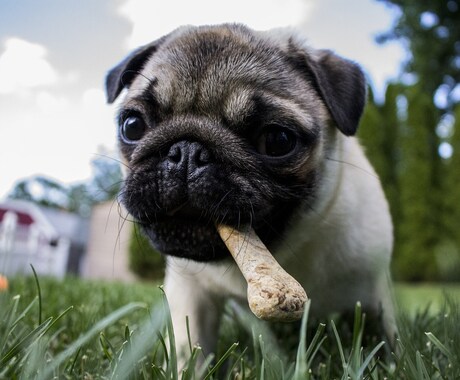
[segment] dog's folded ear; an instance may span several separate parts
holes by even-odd
[[[139,48],[134,51],[118,64],[109,71],[106,77],[106,83],[105,81],[107,99],[108,103],[113,103],[124,88],[129,88],[135,78],[139,74],[147,60],[158,48],[166,37],[160,39]]]
[[[363,73],[360,67],[356,64],[346,59],[340,57],[328,50],[318,50],[310,52],[306,52],[303,48],[297,48],[291,39],[289,48],[289,52],[297,67],[303,70],[304,74],[308,75],[309,79],[313,84],[326,105],[338,129],[348,137],[356,133],[366,100],[366,81]]]
[[[357,64],[336,55],[330,51],[326,50],[320,50],[317,57],[312,67],[315,73],[319,89],[326,104],[340,131],[348,136],[355,134],[357,130],[361,116],[363,112],[366,100],[366,81],[363,73],[361,69]]]

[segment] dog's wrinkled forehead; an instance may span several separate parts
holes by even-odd
[[[205,113],[225,107],[226,113],[236,113],[239,108],[249,107],[251,99],[256,96],[258,91],[278,97],[287,97],[295,91],[299,81],[304,82],[286,64],[286,58],[280,47],[255,34],[236,28],[219,27],[221,28],[183,28],[168,38],[148,60],[131,87],[137,91],[132,91],[130,97],[137,97],[141,91],[154,93],[157,101],[164,107],[179,112],[193,109],[199,113]],[[306,97],[305,82],[301,90],[302,97]],[[238,115],[230,115],[234,118]]]
[[[112,104],[124,88],[129,90],[124,103],[129,107],[137,102],[141,108],[155,106],[157,111],[175,114],[189,112],[209,116],[218,112],[220,117],[230,114],[230,118],[238,115],[241,108],[248,110],[257,103],[272,109],[275,103],[285,109],[301,110],[303,114],[318,115],[325,108],[339,130],[346,135],[355,134],[365,104],[366,92],[365,78],[359,66],[326,50],[316,50],[306,47],[303,41],[290,31],[257,32],[239,24],[226,24],[217,26],[182,27],[163,37],[136,50],[108,72],[106,80],[107,100]]]

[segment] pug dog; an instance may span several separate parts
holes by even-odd
[[[311,300],[310,314],[318,317],[353,310],[358,300],[365,311],[382,317],[384,330],[391,336],[395,331],[390,292],[389,267],[393,242],[390,212],[379,180],[355,136],[366,99],[366,82],[362,71],[358,65],[329,51],[312,49],[292,30],[255,31],[237,23],[216,26],[182,27],[159,39],[138,49],[109,71],[106,80],[108,102],[112,103],[123,93],[117,118],[120,151],[126,165],[125,181],[120,196],[123,204],[157,249],[167,257],[165,289],[168,298],[178,346],[188,347],[186,320],[188,315],[192,344],[201,344],[205,354],[215,350],[219,322],[225,300],[232,297],[246,304],[246,283],[216,231],[216,224],[225,224],[237,228],[250,225],[284,269],[303,286]]]

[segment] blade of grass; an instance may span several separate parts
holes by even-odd
[[[42,298],[41,289],[38,277],[34,267],[31,263],[30,265],[31,269],[32,269],[35,282],[37,288],[38,296],[39,317],[38,319],[39,321],[39,326],[42,322]]]
[[[348,369],[352,374],[354,378],[359,378],[357,374],[358,370],[359,370],[363,355],[362,342],[362,338],[364,330],[365,318],[365,314],[362,313],[361,303],[357,302],[355,306],[354,320],[353,329],[353,335],[352,339],[350,357],[348,365]]]
[[[315,346],[311,345],[313,346],[311,347],[315,347],[313,351],[312,351],[310,355],[307,355],[308,360],[307,365],[307,369],[310,369],[313,361],[321,347],[324,342],[327,338],[325,335]],[[324,324],[323,326],[325,326]]]
[[[209,372],[211,364],[214,359],[214,354],[209,354],[205,359],[203,363],[201,364],[200,368],[197,372],[196,377],[198,379],[203,379],[205,375],[205,373]]]
[[[99,341],[103,352],[106,357],[111,363],[113,359],[115,351],[110,341],[106,338],[104,333],[102,332],[101,332],[99,337]]]
[[[52,322],[48,328],[45,332],[46,333],[50,329],[62,318],[69,312],[72,310],[73,310],[73,306],[70,306],[62,312],[58,317],[52,319]]]
[[[202,352],[201,347],[197,346],[196,346],[191,350],[191,355],[188,361],[187,362],[186,366],[182,372],[182,375],[181,380],[194,380],[196,371],[195,368],[198,358],[198,356],[203,353]]]
[[[3,328],[5,332],[3,336],[2,342],[0,347],[1,349],[0,353],[1,353],[5,350],[6,344],[7,344],[9,335],[11,334],[14,328],[15,323],[13,323],[13,321],[16,316],[17,311],[20,298],[20,296],[18,295],[12,298],[12,304],[8,309],[6,317],[1,316],[3,321],[6,321]]]
[[[152,378],[154,379],[161,380],[165,380],[167,379],[165,371],[161,368],[155,365],[153,365],[152,368],[152,374],[153,374]]]
[[[186,328],[188,341],[190,353],[192,354],[193,350],[191,337],[190,330],[189,317],[187,314],[186,319]]]
[[[421,380],[427,379],[426,380],[432,379],[431,378],[429,375],[425,365],[422,358],[420,351],[417,351],[416,358],[417,378]]]
[[[227,359],[235,350],[238,346],[239,344],[234,342],[231,346],[224,354],[208,373],[204,378],[203,380],[208,380],[222,365]]]
[[[169,360],[167,363],[167,371],[169,377],[170,375],[172,380],[178,380],[178,365],[177,350],[173,325],[169,306],[166,295],[164,291],[163,287],[159,286],[162,293],[162,303],[166,318],[166,324],[167,336],[169,343]]]
[[[72,374],[74,370],[77,360],[78,356],[79,357],[81,350],[81,346],[76,353],[69,369],[69,374]]]
[[[164,373],[164,378],[169,380],[175,375],[177,379],[177,372],[173,376],[169,367],[170,359],[168,352],[166,343],[161,333],[164,329],[166,324],[167,314],[164,309],[155,305],[155,310],[150,313],[150,318],[143,322],[136,337],[132,336],[131,353],[132,357],[138,358],[145,354],[152,346],[155,337],[158,337],[157,346],[162,344],[162,348],[165,358],[164,362],[167,366],[166,370],[154,364],[152,366],[152,371]],[[128,378],[133,370],[131,363],[125,356],[118,364],[117,373],[118,378],[123,379]],[[155,349],[156,353],[160,349]],[[159,377],[152,377],[156,379]]]
[[[341,340],[337,329],[335,324],[333,320],[331,320],[331,324],[333,331],[337,344],[342,365],[344,368],[348,365],[347,364],[344,353]]]
[[[326,338],[327,337],[324,337],[319,341],[321,337],[324,333],[326,326],[324,323],[320,323],[314,337],[313,338],[307,349],[306,356],[310,362],[313,358],[314,358],[315,354],[318,350]]]
[[[427,337],[434,345],[436,347],[452,362],[454,359],[453,355],[447,347],[433,334],[430,332],[425,333],[425,334]]]
[[[307,372],[307,345],[306,341],[307,333],[307,325],[308,317],[311,301],[309,300],[305,303],[305,307],[301,322],[300,335],[300,339],[297,351],[295,370],[293,378],[295,380],[299,380],[304,379]]]
[[[52,322],[52,318],[48,318],[47,320],[30,332],[21,340],[6,353],[0,360],[0,367],[7,364],[6,363],[32,344],[36,340],[38,339],[45,333]]]
[[[19,295],[13,297],[13,305],[10,307],[8,316],[6,319],[7,321],[3,329],[7,332],[4,337],[2,344],[2,348],[1,352],[4,352],[9,337],[14,331],[19,322],[24,319],[24,318],[35,303],[37,299],[35,298],[17,317],[16,315],[20,299]]]
[[[133,369],[132,373],[133,375],[133,379],[136,380],[138,379],[137,372],[136,370],[135,372],[136,364],[136,360],[134,355],[133,354],[132,345],[132,341],[131,336],[132,338],[132,333],[130,330],[128,325],[126,325],[125,328],[125,339],[124,346],[126,350],[126,360],[130,362]]]
[[[362,312],[361,302],[357,302],[355,306],[354,320],[353,331],[352,347],[354,348],[357,347],[361,347],[362,339],[362,332],[363,334],[365,316]]]
[[[31,350],[35,350],[35,347],[30,347],[34,344],[38,343],[41,338],[68,312],[73,308],[69,307],[55,319],[51,317],[24,336],[0,359],[0,365],[4,365],[13,358],[23,353],[23,357],[28,356]],[[32,372],[40,364],[33,360],[28,360],[24,368],[24,371]],[[13,324],[17,324],[26,314],[26,311],[31,309],[28,307]],[[10,330],[9,334],[11,334]]]
[[[236,367],[242,360],[247,351],[247,348],[245,348],[242,352],[236,359],[231,367],[228,369],[226,378],[227,380],[231,380],[232,373],[233,371]],[[244,379],[244,376],[241,378]]]
[[[357,378],[361,378],[363,376],[364,372],[368,366],[373,357],[375,356],[380,349],[385,343],[386,342],[382,341],[376,346],[366,358],[363,362],[357,373]]]
[[[130,303],[130,304],[123,306],[96,323],[91,329],[81,336],[71,345],[65,350],[56,356],[47,367],[42,376],[44,380],[50,378],[52,373],[60,366],[81,347],[101,331],[121,318],[137,309],[145,308],[145,304],[141,303]]]

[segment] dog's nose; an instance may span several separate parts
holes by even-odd
[[[208,149],[206,149],[200,142],[192,142],[184,140],[174,143],[170,148],[167,155],[168,165],[171,170],[176,170],[185,174],[189,177],[197,174],[211,162],[211,155]]]

